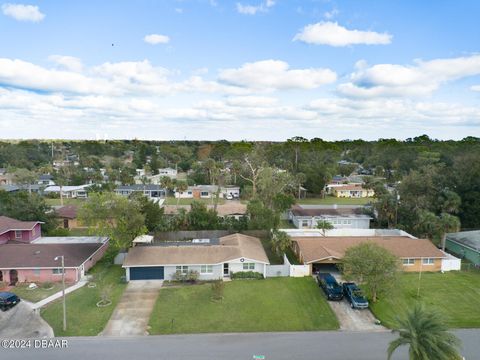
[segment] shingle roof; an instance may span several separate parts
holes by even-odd
[[[447,240],[451,240],[477,250],[480,251],[480,230],[476,230],[478,231],[467,231],[447,234]]]
[[[54,268],[60,266],[60,262],[54,260],[55,257],[63,255],[65,259],[65,267],[78,267],[96,252],[103,244],[99,243],[91,243],[87,244],[10,244],[0,245],[0,268],[4,269],[27,268]]]
[[[264,249],[259,239],[254,237],[241,234],[233,234],[219,238],[219,245],[210,245],[168,246],[137,246],[129,250],[123,265],[125,267],[140,266],[179,265],[186,264],[218,264],[235,259],[244,258],[265,263],[270,263]]]
[[[310,217],[321,216],[329,216],[346,217],[350,216],[361,217],[370,217],[363,213],[363,209],[358,207],[353,208],[336,208],[338,209],[330,208],[329,209],[323,208],[315,208],[317,209],[309,208],[303,208],[299,206],[295,206],[291,208],[292,214],[296,216]]]
[[[75,219],[77,216],[77,211],[78,209],[76,205],[65,205],[67,206],[60,207],[55,210],[56,213],[58,217],[62,218]]]
[[[0,234],[2,234],[8,231],[15,230],[29,230],[33,229],[33,227],[39,223],[43,223],[39,221],[22,221],[11,218],[4,216],[0,216]]]
[[[422,257],[435,258],[443,258],[447,256],[432,244],[432,242],[426,239],[414,239],[404,236],[391,236],[385,237],[377,236],[375,237],[293,237],[292,240],[296,242],[305,263],[309,263],[332,257],[340,260],[344,255],[346,250],[351,247],[366,242],[373,242],[385,248],[399,258],[418,258]]]

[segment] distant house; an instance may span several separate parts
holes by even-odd
[[[480,266],[480,231],[479,230],[475,231],[466,231],[454,233],[448,233],[446,239],[446,249],[451,252],[462,258],[468,260],[477,266]]]
[[[158,170],[158,175],[162,177],[162,176],[166,176],[171,178],[173,179],[177,178],[177,169],[171,168],[161,168],[159,169]]]
[[[55,183],[53,180],[53,176],[49,174],[43,174],[39,176],[37,184],[41,185],[50,186],[55,185]]]
[[[20,185],[0,185],[0,190],[13,193],[13,192],[24,191],[29,191],[33,193],[41,193],[43,188],[41,185],[35,184],[28,185],[22,184],[18,184]]]
[[[323,265],[341,264],[344,255],[346,250],[351,247],[362,243],[371,242],[383,247],[400,259],[400,265],[402,270],[407,272],[414,271],[447,271],[452,269],[446,267],[444,263],[455,261],[460,266],[460,261],[439,250],[430,240],[424,239],[418,239],[406,236],[373,236],[369,237],[361,236],[316,236],[312,237],[304,236],[292,237],[294,251],[297,255],[302,263],[306,265],[310,265],[310,272],[322,271]]]
[[[217,213],[219,217],[226,218],[233,218],[237,219],[237,220],[246,215],[247,209],[247,205],[243,204],[238,201],[225,202],[227,203],[217,205]],[[163,206],[165,215],[173,215],[178,214],[180,208],[188,212],[190,211],[191,207],[190,205],[178,205],[180,206],[172,205],[166,205]],[[207,204],[207,209],[212,209],[215,207],[211,204]]]
[[[195,198],[193,199],[210,198],[215,197],[217,192],[219,188],[217,185],[195,185],[193,186],[189,186],[186,191],[181,192],[175,191],[175,198]],[[228,186],[224,187],[220,187],[219,197],[226,198],[229,194],[233,198],[239,198],[240,194],[240,188],[237,186]]]
[[[185,274],[189,271],[198,271],[200,280],[207,280],[228,278],[234,272],[254,271],[266,275],[266,267],[269,261],[260,239],[242,234],[233,234],[216,239],[197,239],[190,242],[164,243],[164,245],[136,246],[130,249],[122,266],[126,269],[126,281],[152,279],[164,279],[171,280],[177,271]]]
[[[311,207],[295,205],[288,212],[288,219],[298,228],[316,228],[319,221],[327,221],[335,228],[353,228],[368,229],[370,226],[371,217],[365,214],[362,207],[344,206],[327,206],[329,205],[315,207]]]
[[[62,187],[54,185],[55,186],[47,186],[44,190],[45,195],[52,194],[56,194],[60,195],[60,190],[62,193],[64,198],[78,198],[83,199],[88,197],[88,188],[92,186],[92,184],[84,184],[86,185],[72,186],[62,186]]]
[[[67,229],[86,228],[79,221],[77,217],[78,207],[75,205],[65,205],[67,206],[62,206],[55,208],[56,217],[61,220],[60,227]]]
[[[0,216],[0,244],[4,244],[8,242],[23,243],[29,243],[41,236],[41,226],[42,222],[38,221],[22,221],[11,218],[4,216]]]
[[[28,244],[8,244],[0,245],[0,281],[4,281],[11,285],[15,285],[18,282],[57,282],[62,280],[62,273],[61,262],[54,259],[58,256],[64,256],[65,268],[65,281],[69,283],[75,283],[84,277],[86,272],[99,260],[101,259],[108,247],[108,238],[86,237],[54,238],[41,238],[36,242]]]
[[[5,170],[0,174],[0,185],[11,185],[14,183],[13,174],[9,173],[8,174],[4,168],[1,168]]]
[[[349,184],[341,184],[333,186],[329,186],[329,191],[333,196],[341,198],[361,198],[370,197],[374,196],[374,189],[368,189],[364,188],[361,184],[351,183]]]
[[[160,199],[165,198],[166,192],[164,188],[159,185],[151,184],[136,184],[134,185],[123,185],[119,186],[115,189],[115,193],[119,195],[125,196],[127,197],[134,193],[141,193],[147,197],[152,200],[156,200]]]

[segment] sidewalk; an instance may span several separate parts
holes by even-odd
[[[62,291],[60,291],[36,303],[32,303],[32,309],[35,310],[39,309],[49,303],[62,297]],[[82,287],[88,283],[88,281],[84,280],[80,280],[79,282],[72,286],[65,289],[65,293],[67,294],[72,292]]]

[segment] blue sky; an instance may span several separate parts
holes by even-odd
[[[282,140],[297,135],[330,139],[349,139],[405,138],[423,134],[442,139],[480,136],[480,68],[478,15],[480,11],[480,1],[321,1],[254,0],[222,1],[218,0],[118,1],[66,1],[0,2],[0,138],[112,138],[177,139]]]

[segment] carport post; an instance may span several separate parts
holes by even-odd
[[[66,306],[65,287],[65,275],[64,256],[62,255],[54,258],[54,261],[58,261],[59,257],[61,259],[62,271],[62,287],[63,307],[63,330],[65,333],[67,325],[66,324]]]

